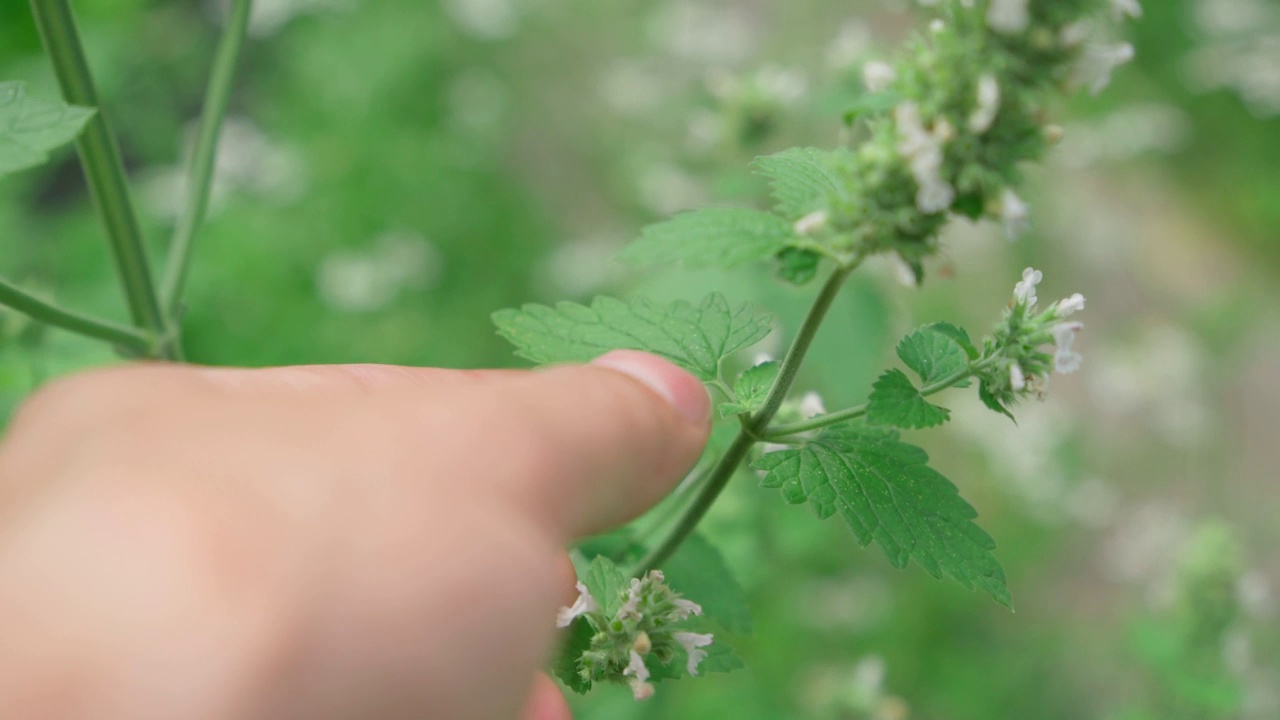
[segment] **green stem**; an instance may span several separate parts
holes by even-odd
[[[795,423],[774,426],[767,429],[763,436],[768,441],[782,440],[791,436],[839,424],[865,416],[869,406],[868,402],[854,407]],[[968,366],[954,374],[921,388],[921,396],[930,396],[952,387],[972,377],[994,361],[994,356]]]
[[[25,314],[35,320],[86,336],[106,341],[141,355],[151,354],[153,345],[151,336],[141,330],[68,310],[33,295],[0,278],[0,305],[5,305]]]
[[[698,483],[698,493],[666,535],[637,565],[634,575],[638,576],[661,565],[673,555],[701,521],[733,476],[753,445],[760,440],[763,432],[780,408],[797,376],[806,355],[820,327],[845,281],[856,265],[839,267],[828,280],[807,315],[784,359],[777,378],[762,408],[743,424],[743,428],[705,479]]]
[[[156,337],[166,337],[166,323],[155,292],[139,223],[131,200],[121,157],[105,111],[100,104],[72,11],[67,0],[30,0],[32,12],[66,101],[76,105],[95,108],[96,112],[76,142],[91,195],[105,226],[117,272],[121,281],[134,325]],[[152,346],[151,356],[174,357],[170,343],[159,343]]]
[[[188,173],[186,204],[175,228],[161,286],[165,310],[172,319],[178,314],[189,269],[195,236],[206,214],[214,176],[219,138],[228,107],[235,73],[248,30],[252,0],[233,0],[228,23],[217,49],[203,107],[201,125]]]

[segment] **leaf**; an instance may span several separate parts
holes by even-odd
[[[676,553],[662,568],[670,587],[685,597],[701,605],[705,617],[714,621],[733,633],[749,633],[751,629],[751,616],[746,594],[734,576],[718,549],[700,534],[694,533],[684,542]]]
[[[819,268],[821,257],[818,253],[808,250],[793,247],[784,249],[778,256],[779,265],[777,273],[782,280],[796,286],[802,286],[812,281],[817,274]]]
[[[642,298],[629,302],[607,297],[597,297],[589,307],[564,301],[554,307],[532,304],[520,308],[499,311],[492,316],[499,333],[516,346],[519,355],[540,364],[587,362],[610,350],[629,349],[648,351],[664,357],[708,381],[716,379],[720,363],[723,358],[764,338],[770,332],[772,320],[768,315],[757,313],[749,303],[732,309],[723,296],[717,293],[707,297],[697,306],[680,300],[662,308]]]
[[[731,268],[750,262],[769,258],[787,246],[794,233],[791,223],[771,213],[746,208],[710,208],[679,214],[668,220],[647,227],[640,238],[629,245],[619,257],[626,262],[644,266],[680,263],[690,268]]]
[[[799,448],[765,454],[751,465],[767,473],[761,485],[781,489],[784,500],[795,505],[807,501],[820,519],[840,514],[862,546],[875,542],[895,567],[903,569],[912,559],[934,578],[950,577],[967,588],[984,590],[1004,606],[1012,607],[1003,569],[991,553],[996,543],[972,521],[978,513],[961,498],[955,485],[927,465],[928,456],[923,450],[900,441],[895,435],[848,428],[824,433]]]
[[[629,586],[629,578],[609,558],[598,556],[592,560],[589,570],[580,579],[596,601],[606,617],[613,617],[621,607],[623,590]]]
[[[984,405],[990,409],[1007,417],[1017,425],[1016,418],[1011,412],[991,390],[988,381],[984,380],[979,383],[979,396]]]
[[[725,673],[744,668],[745,664],[735,651],[732,646],[709,626],[698,627],[691,622],[688,631],[699,632],[711,631],[714,637],[712,644],[704,648],[707,654],[698,665],[698,676],[714,673]],[[665,665],[661,663],[651,654],[647,659],[646,665],[651,673],[650,679],[655,682],[675,680],[690,677],[687,671],[687,655],[683,649],[677,649],[671,661]]]
[[[814,148],[793,148],[776,154],[757,158],[753,163],[758,173],[770,179],[777,211],[787,218],[797,219],[827,204],[829,198],[838,197],[841,193],[842,183],[834,168],[836,159],[850,156],[849,151],[843,148],[831,151]]]
[[[902,428],[921,429],[943,424],[949,420],[950,414],[948,410],[928,402],[903,371],[894,369],[886,372],[875,383],[868,403],[867,422],[873,425],[890,425]]]
[[[850,126],[868,116],[879,115],[887,112],[898,106],[902,101],[902,96],[895,92],[888,91],[862,93],[846,109],[843,116],[845,125]]]
[[[589,650],[595,631],[585,618],[579,617],[572,622],[552,668],[555,675],[569,688],[579,694],[586,694],[594,684],[580,673],[580,664],[583,654]]]
[[[968,365],[968,356],[965,349],[949,334],[931,327],[925,327],[909,334],[898,344],[897,353],[903,362],[920,376],[922,382],[927,385],[953,376],[965,370]]]
[[[23,82],[12,81],[0,83],[0,176],[39,165],[47,161],[49,152],[75,139],[95,112],[93,109],[69,105],[62,102],[28,97]]]
[[[967,332],[962,328],[950,323],[944,322],[936,322],[925,327],[933,331],[941,333],[947,336],[961,346],[970,360],[975,360],[979,358],[980,354],[977,348],[973,344]]]
[[[756,412],[763,406],[778,374],[780,367],[777,362],[770,361],[755,366],[743,372],[736,381],[734,390],[738,402],[730,403],[723,403],[718,407],[721,418]]]

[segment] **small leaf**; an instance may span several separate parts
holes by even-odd
[[[622,592],[629,584],[629,579],[609,558],[598,556],[593,560],[587,573],[580,578],[598,604],[606,617],[613,617],[622,606]]]
[[[794,234],[791,223],[773,214],[746,208],[710,208],[679,214],[668,220],[647,227],[640,238],[629,245],[620,255],[621,260],[638,265],[682,264],[694,268],[731,268],[750,262],[769,258],[785,248]]]
[[[0,176],[39,165],[47,161],[49,152],[75,139],[95,112],[93,109],[69,105],[62,102],[28,97],[23,82],[0,82]]]
[[[753,413],[763,407],[781,366],[777,362],[769,361],[748,369],[741,374],[735,383],[734,392],[737,397],[737,402],[720,404],[720,414],[722,418],[740,414]]]
[[[709,382],[717,378],[721,361],[727,356],[761,340],[771,331],[771,317],[756,312],[748,303],[732,309],[725,298],[717,293],[707,297],[697,306],[681,300],[662,308],[642,298],[629,302],[607,297],[597,297],[589,307],[565,302],[552,307],[530,304],[518,309],[503,310],[492,315],[499,333],[516,346],[518,354],[539,364],[587,362],[613,349],[630,349],[647,351],[663,356]]]
[[[979,358],[980,354],[978,350],[973,344],[967,332],[962,328],[950,323],[944,322],[937,322],[926,326],[927,329],[941,333],[955,341],[963,349],[970,360],[975,360]]]
[[[895,92],[889,91],[863,93],[846,108],[843,118],[846,125],[852,125],[864,118],[885,113],[897,107],[902,101],[902,96]]]
[[[897,354],[903,362],[920,376],[922,382],[927,385],[953,376],[965,370],[968,365],[968,356],[964,348],[948,334],[931,327],[926,327],[915,331],[904,338],[897,347]]]
[[[874,541],[894,566],[901,569],[913,560],[935,578],[950,577],[970,589],[982,589],[1003,605],[1012,607],[1004,571],[991,553],[996,543],[973,522],[978,513],[961,498],[955,485],[927,465],[928,457],[923,450],[900,441],[895,435],[848,428],[825,432],[799,448],[767,453],[751,465],[766,473],[763,486],[782,488],[785,501],[794,504],[808,502],[820,519],[838,515],[846,522],[862,547]]]
[[[701,605],[705,617],[717,623],[732,632],[745,634],[751,632],[751,615],[745,592],[737,581],[718,549],[698,533],[693,533],[663,568],[668,584],[683,596]]]
[[[584,694],[590,691],[593,683],[582,675],[580,664],[583,654],[589,650],[595,631],[584,617],[577,617],[569,627],[552,669],[557,678],[575,693]]]
[[[776,154],[757,158],[753,164],[759,173],[770,179],[776,203],[776,210],[784,216],[794,220],[827,205],[830,199],[841,195],[842,183],[834,168],[837,161],[851,156],[850,152],[843,148],[831,151],[814,148],[793,148]]]
[[[928,402],[903,371],[894,369],[886,372],[874,384],[867,411],[867,422],[874,425],[890,425],[902,428],[920,429],[941,425],[949,420],[950,414],[948,410]]]
[[[984,380],[979,383],[979,396],[984,405],[990,409],[1007,417],[1016,424],[1016,418],[1011,412],[991,390],[987,382]]]
[[[979,192],[964,194],[957,197],[950,208],[952,212],[963,216],[975,221],[982,219],[986,213],[986,198]]]
[[[812,281],[817,275],[821,259],[819,254],[810,250],[795,248],[785,248],[777,257],[779,264],[777,274],[784,281],[797,286],[802,286]]]

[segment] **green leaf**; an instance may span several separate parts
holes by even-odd
[[[886,372],[874,384],[867,411],[867,422],[873,425],[890,425],[902,428],[921,429],[940,425],[948,421],[950,416],[949,410],[928,402],[903,371],[894,369]]]
[[[959,495],[955,485],[927,465],[928,457],[923,450],[900,441],[894,434],[848,428],[824,433],[799,448],[766,454],[752,464],[753,468],[767,472],[762,486],[781,489],[784,500],[795,505],[807,501],[820,519],[839,514],[863,547],[874,541],[896,568],[903,569],[912,559],[934,578],[950,577],[969,589],[981,589],[1005,606],[1012,607],[1004,572],[992,554],[995,542],[973,522],[978,513]]]
[[[846,125],[852,125],[864,118],[885,113],[897,107],[903,100],[902,96],[892,91],[862,93],[846,108],[843,118]]]
[[[972,342],[967,332],[962,328],[950,323],[944,322],[937,322],[926,326],[927,329],[944,334],[961,346],[970,360],[977,360],[980,356],[979,352]]]
[[[792,224],[774,214],[746,208],[709,208],[679,214],[668,220],[647,227],[640,238],[629,245],[620,255],[621,260],[638,265],[656,265],[680,263],[691,268],[731,268],[750,262],[769,258],[785,248],[794,235]]]
[[[714,635],[712,644],[704,648],[707,654],[698,665],[698,676],[714,673],[725,673],[744,668],[746,664],[736,653],[731,644],[724,639],[708,625],[700,626],[691,622],[686,629],[692,632],[710,632]],[[665,665],[661,663],[651,654],[647,659],[646,665],[651,673],[650,679],[655,682],[677,680],[690,677],[687,671],[687,654],[681,649],[677,649],[671,661]]]
[[[802,286],[812,281],[817,275],[821,259],[818,253],[808,250],[793,247],[784,249],[777,257],[779,264],[777,274],[784,281],[797,286]]]
[[[979,383],[979,396],[984,405],[990,409],[1007,417],[1016,424],[1016,418],[1011,412],[991,390],[988,382],[984,380]]]
[[[571,624],[552,668],[557,678],[573,691],[579,694],[586,694],[592,688],[592,682],[582,675],[580,665],[583,654],[589,650],[595,631],[585,618],[579,616]]]
[[[694,533],[684,542],[676,553],[662,568],[670,587],[685,597],[701,605],[705,617],[717,623],[732,632],[745,634],[751,632],[751,618],[749,605],[745,592],[737,581],[718,549],[700,534]]]
[[[931,327],[924,327],[904,337],[897,347],[897,354],[903,362],[920,376],[922,382],[927,385],[953,376],[965,370],[968,365],[968,356],[964,348],[949,334]]]
[[[721,418],[756,412],[763,406],[778,374],[780,367],[777,362],[769,361],[748,369],[741,374],[735,383],[734,392],[737,398],[737,403],[723,403],[718,407]]]
[[[62,102],[28,97],[23,82],[11,81],[0,83],[0,175],[12,173],[42,164],[47,161],[49,152],[75,139],[95,112],[93,109],[69,105]]]
[[[613,617],[621,607],[623,590],[629,586],[629,578],[610,560],[602,555],[593,559],[588,572],[580,578],[600,607],[606,617]]]
[[[540,364],[587,362],[610,350],[629,349],[648,351],[664,357],[708,381],[717,379],[720,362],[723,358],[764,338],[770,332],[772,320],[768,315],[757,313],[749,303],[732,309],[724,296],[717,293],[709,296],[696,306],[682,300],[663,307],[640,298],[629,302],[607,297],[597,297],[589,307],[565,301],[553,307],[531,304],[494,313],[493,319],[500,334],[515,345],[519,355]]]
[[[843,148],[831,151],[814,148],[793,148],[776,154],[757,158],[753,163],[758,173],[770,179],[778,213],[794,220],[826,205],[830,198],[841,196],[842,183],[834,168],[836,160],[850,156],[849,150]]]

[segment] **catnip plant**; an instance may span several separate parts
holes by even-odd
[[[875,543],[897,569],[914,562],[935,578],[949,578],[1012,608],[1012,598],[991,537],[976,524],[977,512],[899,431],[938,427],[951,416],[933,397],[948,390],[974,388],[984,406],[1011,419],[1020,402],[1046,399],[1052,374],[1075,372],[1083,359],[1073,348],[1086,300],[1079,294],[1043,304],[1036,291],[1044,275],[1029,267],[1017,281],[994,328],[979,341],[952,322],[938,321],[912,331],[896,347],[903,367],[884,371],[863,404],[830,412],[791,392],[808,350],[848,278],[870,258],[886,255],[916,284],[923,283],[943,229],[956,217],[997,220],[1012,240],[1026,229],[1031,209],[1019,194],[1022,164],[1040,158],[1063,134],[1048,119],[1056,99],[1067,90],[1103,90],[1113,68],[1132,58],[1132,46],[1110,39],[1116,21],[1142,14],[1136,0],[919,0],[935,16],[892,61],[867,62],[862,71],[865,91],[845,114],[847,142],[831,149],[797,148],[757,159],[753,169],[769,181],[776,204],[770,210],[720,206],[681,214],[650,227],[622,255],[632,265],[728,269],[767,263],[781,283],[820,288],[781,360],[763,358],[742,370],[737,357],[777,329],[769,314],[714,293],[699,301],[666,303],[598,297],[589,304],[528,305],[494,314],[498,332],[535,363],[585,362],[616,348],[660,354],[702,379],[717,400],[719,418],[735,430],[732,440],[713,448],[677,492],[646,523],[584,543],[573,552],[579,572],[578,599],[554,619],[566,636],[554,673],[574,691],[585,692],[598,683],[627,684],[638,701],[651,697],[658,681],[741,667],[730,638],[751,631],[746,601],[717,550],[695,530],[734,476],[750,476],[791,504],[809,504],[820,520],[839,515],[862,547]],[[251,0],[233,0],[213,65],[186,184],[187,194],[159,274],[153,272],[116,141],[99,100],[68,0],[30,0],[31,9],[62,92],[62,100],[29,95],[22,81],[0,82],[0,176],[40,165],[54,149],[74,140],[132,318],[128,326],[60,306],[0,277],[0,303],[41,322],[109,343],[125,357],[182,360],[183,291],[210,194],[219,137],[250,15]]]

